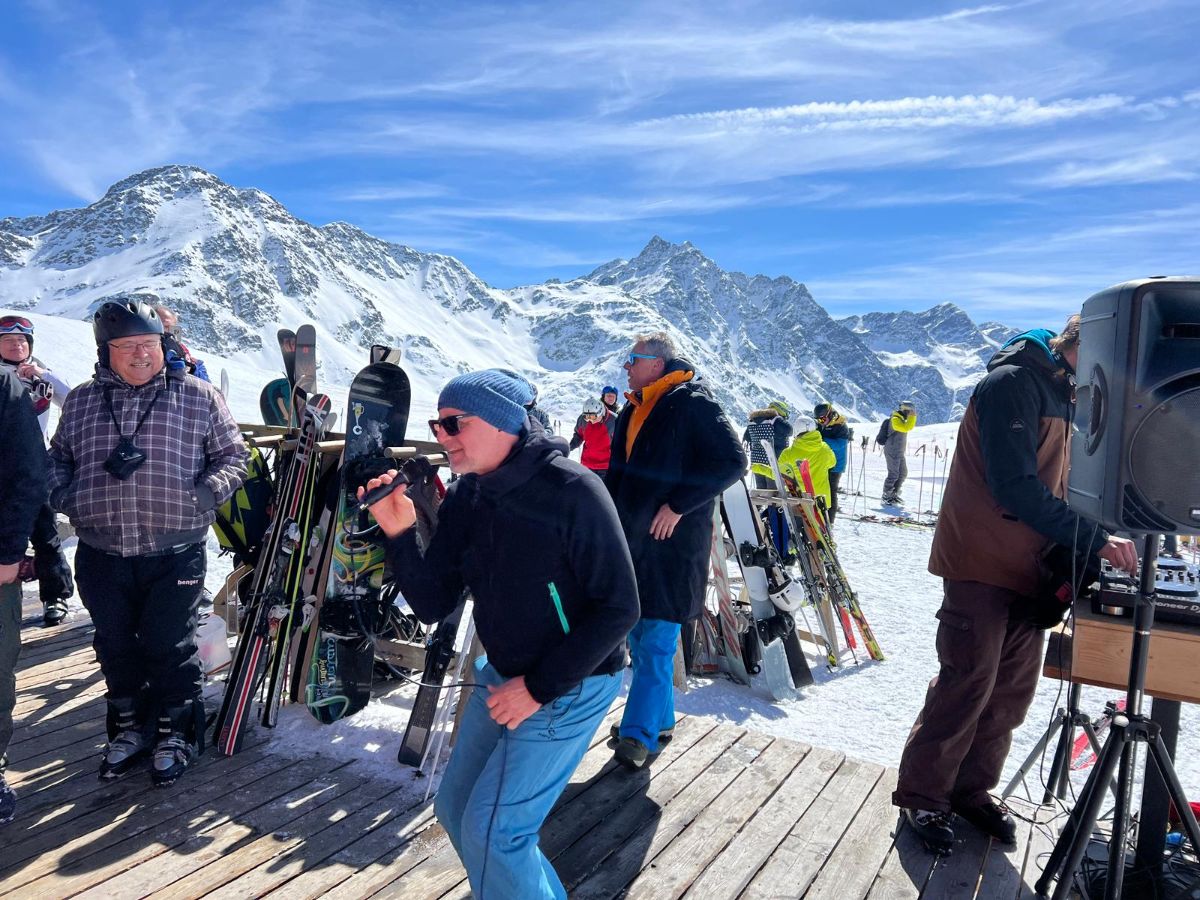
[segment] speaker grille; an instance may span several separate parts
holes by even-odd
[[[1125,488],[1123,499],[1123,519],[1130,527],[1158,531],[1195,530],[1197,523],[1192,517],[1192,511],[1200,507],[1200,468],[1197,464],[1197,452],[1200,447],[1200,386],[1190,386],[1152,409],[1140,423],[1129,447],[1130,459],[1129,482]],[[1168,395],[1182,387],[1178,381],[1159,390],[1159,396]]]

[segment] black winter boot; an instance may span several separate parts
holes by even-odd
[[[154,749],[151,777],[155,787],[165,787],[172,784],[184,774],[189,766],[203,751],[203,730],[205,726],[201,701],[197,700],[182,706],[169,708],[159,718],[158,739]]]
[[[98,775],[103,780],[116,780],[137,766],[149,754],[149,742],[142,726],[137,720],[136,701],[122,698],[108,700],[108,727],[109,741],[105,749]]]

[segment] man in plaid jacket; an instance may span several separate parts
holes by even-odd
[[[219,392],[164,356],[162,324],[152,306],[134,297],[104,303],[93,317],[99,359],[94,378],[70,392],[51,444],[49,486],[51,504],[70,518],[80,542],[75,559],[78,592],[96,627],[95,646],[107,686],[109,743],[100,767],[101,779],[114,779],[126,773],[153,750],[152,778],[157,786],[173,783],[203,748],[204,715],[195,627],[206,574],[205,538],[216,507],[234,492],[246,474],[246,451],[238,429]]]

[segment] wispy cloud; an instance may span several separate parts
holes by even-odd
[[[1047,174],[1031,179],[1030,184],[1058,188],[1096,185],[1129,184],[1168,181],[1191,181],[1197,177],[1194,170],[1181,168],[1177,161],[1156,153],[1145,153],[1118,160],[1092,164],[1071,162],[1060,164]]]

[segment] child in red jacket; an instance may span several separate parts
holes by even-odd
[[[583,409],[570,444],[572,450],[582,446],[581,464],[603,478],[608,470],[612,436],[615,430],[616,416],[597,398],[585,402]]]

